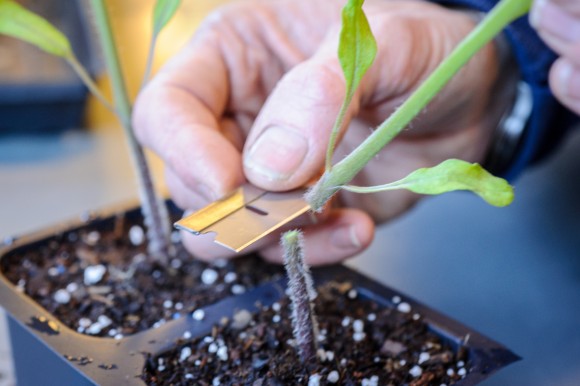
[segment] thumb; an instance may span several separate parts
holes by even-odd
[[[341,106],[345,92],[345,81],[337,58],[331,53],[326,52],[322,55],[317,55],[293,68],[279,82],[269,97],[257,118],[245,144],[244,153],[244,165],[246,177],[255,185],[267,190],[280,191],[296,188],[305,184],[319,173],[324,163],[329,136]],[[343,128],[347,127],[354,110],[359,108],[355,97],[346,115]]]

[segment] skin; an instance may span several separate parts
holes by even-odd
[[[580,3],[576,0],[535,0],[530,13],[530,22],[536,29],[543,40],[560,56],[551,67],[549,78],[550,86],[555,95],[563,104],[576,113],[580,115]]]
[[[344,94],[344,80],[336,55],[343,0],[250,0],[227,6],[210,15],[188,45],[162,69],[139,96],[134,110],[134,124],[138,139],[165,159],[167,185],[177,205],[192,210],[198,209],[247,181],[270,191],[283,191],[304,186],[319,175],[323,167],[328,137]],[[365,9],[378,45],[378,58],[363,80],[349,111],[335,158],[340,159],[365,138],[371,129],[387,118],[450,51],[475,25],[474,15],[419,1],[367,0]],[[476,163],[483,160],[491,133],[508,103],[509,94],[495,90],[502,83],[502,90],[514,88],[499,75],[500,60],[495,46],[491,43],[467,65],[408,129],[381,152],[352,182],[357,185],[374,185],[398,179],[419,167],[433,166],[452,156]],[[311,264],[333,263],[357,254],[372,242],[375,224],[390,220],[408,209],[421,197],[407,192],[390,192],[370,195],[340,194],[315,222],[304,226],[307,261]],[[231,256],[227,250],[212,243],[212,237],[184,235],[185,246],[198,257],[205,260]],[[254,245],[266,260],[281,262],[282,257],[277,234]]]

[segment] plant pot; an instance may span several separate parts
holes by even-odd
[[[264,282],[255,281],[244,287],[246,291],[234,290],[234,282],[226,280],[227,273],[222,272],[223,265],[203,269],[201,276],[207,276],[203,272],[217,272],[220,279],[204,283],[198,288],[220,290],[220,296],[206,296],[212,303],[203,305],[198,300],[183,306],[178,314],[141,329],[124,326],[91,331],[93,336],[86,335],[92,327],[72,322],[62,310],[62,304],[56,306],[54,315],[41,306],[39,302],[49,308],[53,307],[56,291],[45,295],[53,301],[47,303],[40,297],[34,300],[22,292],[30,289],[13,275],[22,265],[35,272],[25,260],[47,245],[62,251],[59,243],[71,238],[71,234],[89,235],[98,228],[104,236],[107,231],[116,232],[121,218],[129,220],[121,222],[124,229],[131,229],[140,219],[138,208],[127,210],[116,209],[54,230],[10,241],[0,249],[0,297],[1,305],[7,310],[18,384],[58,384],[145,385],[144,376],[158,357],[182,347],[185,343],[202,339],[228,320],[232,321],[240,310],[261,313],[285,296],[285,278],[281,276],[279,268],[247,258],[255,276],[266,278]],[[467,362],[465,374],[457,379],[456,385],[474,385],[519,358],[503,346],[403,295],[371,280],[341,265],[312,270],[316,285],[332,282],[347,283],[356,293],[356,298],[374,303],[378,310],[392,310],[404,303],[406,309],[392,312],[416,315],[426,330],[440,340],[441,344]],[[242,264],[230,266],[225,270],[239,269],[238,273],[248,269]],[[47,281],[54,280],[55,275],[68,275],[51,269]],[[67,305],[73,308],[81,304],[69,299]],[[110,308],[95,308],[96,312],[111,312]],[[112,275],[112,262],[108,261],[108,275]],[[254,280],[242,278],[241,273],[236,280]],[[183,385],[192,380],[181,379]],[[33,282],[33,278],[27,276],[26,281]],[[94,313],[89,318],[94,321],[96,317]],[[115,319],[114,314],[108,314],[110,319]],[[119,319],[128,319],[124,313]],[[173,212],[177,212],[175,207],[170,206]],[[182,265],[174,270],[185,269]]]

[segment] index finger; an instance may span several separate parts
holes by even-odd
[[[207,199],[216,198],[244,181],[240,151],[221,133],[220,120],[228,100],[229,86],[227,67],[214,34],[210,32],[193,39],[184,50],[169,62],[145,88],[136,101],[133,117],[133,121],[136,135],[141,143],[150,148],[159,155],[188,188],[195,190],[196,186],[203,181],[206,189],[216,195]]]

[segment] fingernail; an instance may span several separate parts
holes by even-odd
[[[334,246],[338,248],[359,249],[361,246],[361,244],[357,237],[355,227],[351,225],[347,225],[340,228],[333,232],[331,236],[331,242]]]
[[[203,183],[199,183],[195,185],[194,191],[198,194],[203,198],[210,202],[215,200],[218,198],[215,192],[207,185]]]
[[[530,13],[530,24],[535,28],[539,30],[543,33],[568,42],[578,42],[580,37],[580,27],[573,16],[566,11],[559,5],[547,0],[536,0],[534,3]]]
[[[546,3],[546,0],[535,0],[532,6],[532,8],[529,15],[529,19],[530,23],[534,28],[538,28],[540,21],[541,15],[543,11],[544,7]]]
[[[303,162],[308,150],[308,143],[305,137],[293,130],[278,126],[270,126],[260,135],[251,147],[244,158],[244,163],[245,167],[253,172],[258,174],[269,180],[279,181],[280,180],[286,180],[292,176]]]

